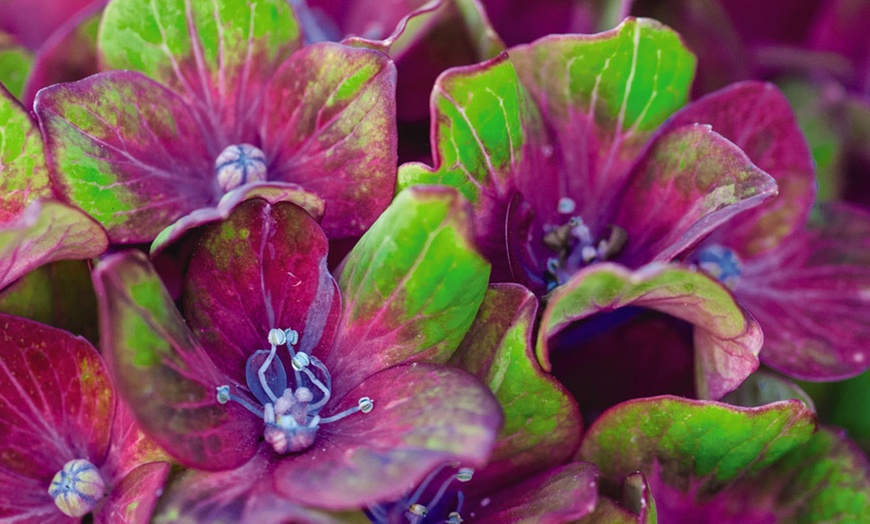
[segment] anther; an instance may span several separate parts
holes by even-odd
[[[278,329],[271,329],[268,334],[267,341],[272,345],[283,345],[287,341],[287,337],[285,331]]]
[[[460,468],[456,475],[456,479],[461,482],[467,482],[471,480],[473,476],[474,470],[473,468],[469,468]]]
[[[428,513],[428,509],[424,506],[418,503],[414,503],[409,506],[408,511],[411,515],[423,517]]]
[[[299,335],[297,331],[292,329],[288,329],[284,331],[286,339],[287,344],[293,346],[297,344],[299,339]]]
[[[81,517],[92,511],[105,495],[105,483],[98,469],[89,460],[77,459],[66,463],[60,471],[53,477],[48,492],[61,512],[70,517]]]
[[[358,402],[358,406],[361,412],[365,414],[370,413],[373,409],[373,401],[368,397],[361,397]]]
[[[449,514],[447,520],[447,524],[460,524],[464,521],[463,520],[458,512],[454,511]]]
[[[222,151],[215,161],[215,170],[218,183],[223,191],[228,192],[247,183],[266,181],[267,169],[265,155],[263,151],[253,145],[244,143],[229,146]]]
[[[301,371],[307,368],[311,361],[308,355],[303,352],[298,352],[292,359],[291,363],[293,368],[298,371]]]
[[[566,197],[562,197],[558,202],[558,212],[562,214],[570,214],[574,212],[576,208],[576,203],[573,199]]]

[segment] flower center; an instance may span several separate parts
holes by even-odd
[[[48,492],[61,512],[70,517],[81,517],[92,511],[105,495],[105,483],[98,469],[89,460],[75,459],[66,463],[61,470],[56,473],[51,482]]]
[[[264,437],[278,454],[300,452],[312,446],[320,425],[337,421],[358,412],[369,413],[373,408],[373,401],[368,397],[359,398],[358,405],[324,419],[318,415],[331,398],[332,380],[327,368],[319,359],[304,352],[295,352],[294,347],[298,341],[298,333],[294,330],[271,329],[268,335],[271,350],[258,350],[248,358],[246,366],[246,381],[251,394],[256,398],[262,409],[245,399],[230,393],[230,385],[217,386],[217,399],[222,405],[231,400],[238,403],[263,420],[265,424]],[[277,346],[286,345],[289,352],[295,388],[289,387],[287,373],[277,354]]]
[[[265,181],[267,173],[266,161],[264,152],[255,146],[248,144],[239,144],[229,146],[222,151],[215,161],[215,168],[218,184],[224,192],[228,192],[247,183]]]
[[[456,472],[445,479],[429,502],[425,504],[420,503],[421,497],[446,465],[441,465],[430,473],[417,488],[413,493],[393,504],[380,504],[368,507],[368,512],[371,519],[375,524],[385,524],[394,521],[392,512],[398,507],[404,511],[404,516],[410,524],[421,524],[426,522],[431,510],[435,509],[455,480],[463,483],[471,480],[475,471],[471,468],[459,468]],[[464,493],[459,489],[456,493],[457,503],[455,509],[448,514],[445,520],[436,520],[448,524],[460,524],[463,520],[460,514],[464,500]]]
[[[610,259],[619,253],[627,240],[626,230],[616,225],[610,226],[610,232],[607,238],[594,239],[590,229],[579,216],[573,214],[566,223],[558,226],[552,225],[545,226],[544,245],[557,256],[548,258],[544,277],[549,291],[564,283],[575,273],[589,264]],[[576,210],[576,204],[571,198],[561,198],[558,204],[559,214],[570,215]]]
[[[732,290],[736,289],[739,283],[742,272],[742,264],[738,256],[733,250],[718,244],[714,244],[709,246],[704,247],[696,252],[692,257],[692,261],[699,267],[710,275],[718,280]]]

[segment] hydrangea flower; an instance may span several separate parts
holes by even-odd
[[[113,69],[78,82],[53,86],[42,91],[34,104],[47,142],[49,158],[60,193],[105,226],[113,243],[149,243],[166,228],[158,245],[174,240],[191,227],[226,216],[238,202],[258,194],[275,200],[292,199],[317,215],[325,212],[318,195],[327,203],[323,225],[332,239],[360,235],[386,207],[393,193],[395,176],[394,67],[386,56],[375,51],[328,43],[306,46],[289,3],[279,0],[248,3],[200,0],[184,5],[171,2],[144,5],[136,0],[112,0],[103,13],[97,51],[104,69]]]
[[[503,417],[496,401],[472,375],[441,364],[451,356],[471,323],[484,294],[489,268],[472,247],[465,203],[454,191],[433,188],[404,192],[355,247],[344,264],[338,285],[326,269],[327,238],[307,212],[289,203],[270,204],[257,198],[239,205],[227,221],[209,226],[193,253],[184,283],[182,318],[145,257],[134,250],[111,255],[99,265],[94,276],[100,299],[102,345],[121,391],[145,430],[185,466],[212,471],[233,470],[259,455],[269,491],[300,505],[346,510],[397,496],[419,482],[434,466],[445,461],[463,461],[479,466],[486,460]]]
[[[411,162],[400,167],[400,186],[436,182],[458,187],[473,203],[478,223],[477,243],[493,264],[493,280],[522,282],[540,295],[549,293],[537,352],[544,368],[550,370],[548,340],[580,319],[629,306],[652,309],[680,318],[694,325],[697,396],[717,398],[734,388],[757,367],[761,338],[758,326],[717,283],[688,269],[660,265],[679,257],[726,220],[771,198],[777,190],[774,180],[752,163],[738,147],[706,125],[694,124],[660,130],[661,124],[686,102],[695,60],[672,31],[650,20],[630,19],[614,30],[591,36],[555,36],[510,49],[505,56],[480,65],[445,72],[433,94],[433,143],[438,144],[434,168]]]
[[[0,486],[4,487],[0,501],[0,518],[7,522],[69,523],[92,513],[95,523],[137,523],[149,519],[170,466],[162,452],[140,433],[125,405],[117,399],[102,358],[88,342],[67,332],[14,316],[0,315],[0,421]]]

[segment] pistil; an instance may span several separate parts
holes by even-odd
[[[263,408],[261,409],[244,398],[230,393],[229,384],[217,387],[217,401],[223,405],[232,399],[265,422],[264,437],[279,454],[303,451],[313,444],[320,425],[335,422],[358,412],[370,413],[375,405],[369,397],[360,398],[356,406],[328,417],[318,415],[331,398],[332,384],[331,376],[325,365],[317,358],[304,352],[295,352],[294,347],[298,340],[298,331],[290,330],[271,329],[268,335],[270,350],[258,350],[249,357],[246,367],[246,377],[249,390]],[[287,373],[277,354],[277,347],[283,345],[287,347],[293,372],[295,388],[288,386]]]
[[[215,171],[218,183],[224,192],[228,192],[247,183],[266,181],[267,177],[267,169],[265,153],[258,148],[250,144],[243,143],[229,146],[222,151],[215,161]]]
[[[62,468],[53,478],[48,491],[60,511],[70,517],[82,517],[94,509],[105,495],[105,483],[97,467],[87,460],[83,459],[76,459],[68,462]]]

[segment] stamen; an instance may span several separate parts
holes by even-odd
[[[273,342],[269,354],[258,370],[258,375],[260,384],[264,391],[273,402],[277,401],[277,396],[273,393],[266,380],[265,373],[271,364],[276,354],[276,346]]]
[[[56,473],[51,482],[48,492],[61,512],[70,517],[82,517],[95,509],[105,494],[105,483],[97,467],[87,460],[81,459],[75,459],[66,463],[61,470]]]
[[[222,151],[215,161],[215,171],[218,183],[223,191],[228,192],[250,182],[258,182],[265,181],[267,177],[266,157],[263,151],[253,145],[244,143],[229,146]]]
[[[231,400],[237,402],[259,418],[264,418],[264,412],[258,409],[246,400],[230,393],[229,385],[217,386],[217,401],[221,404],[225,404]]]
[[[310,360],[308,355],[303,352],[299,352],[292,358],[291,363],[293,368],[297,371],[301,371],[306,368],[310,364]]]
[[[446,479],[442,484],[429,504],[430,507],[435,507],[443,496],[451,483],[455,480],[462,482],[470,481],[473,475],[473,469],[469,468],[460,468],[456,474]]]
[[[363,397],[359,399],[357,406],[348,409],[340,413],[320,420],[321,423],[331,423],[346,417],[357,412],[368,413],[372,411],[373,407],[373,401],[367,397]]]
[[[562,197],[558,202],[558,212],[562,214],[570,214],[574,212],[576,208],[576,203],[573,199],[566,197]]]

